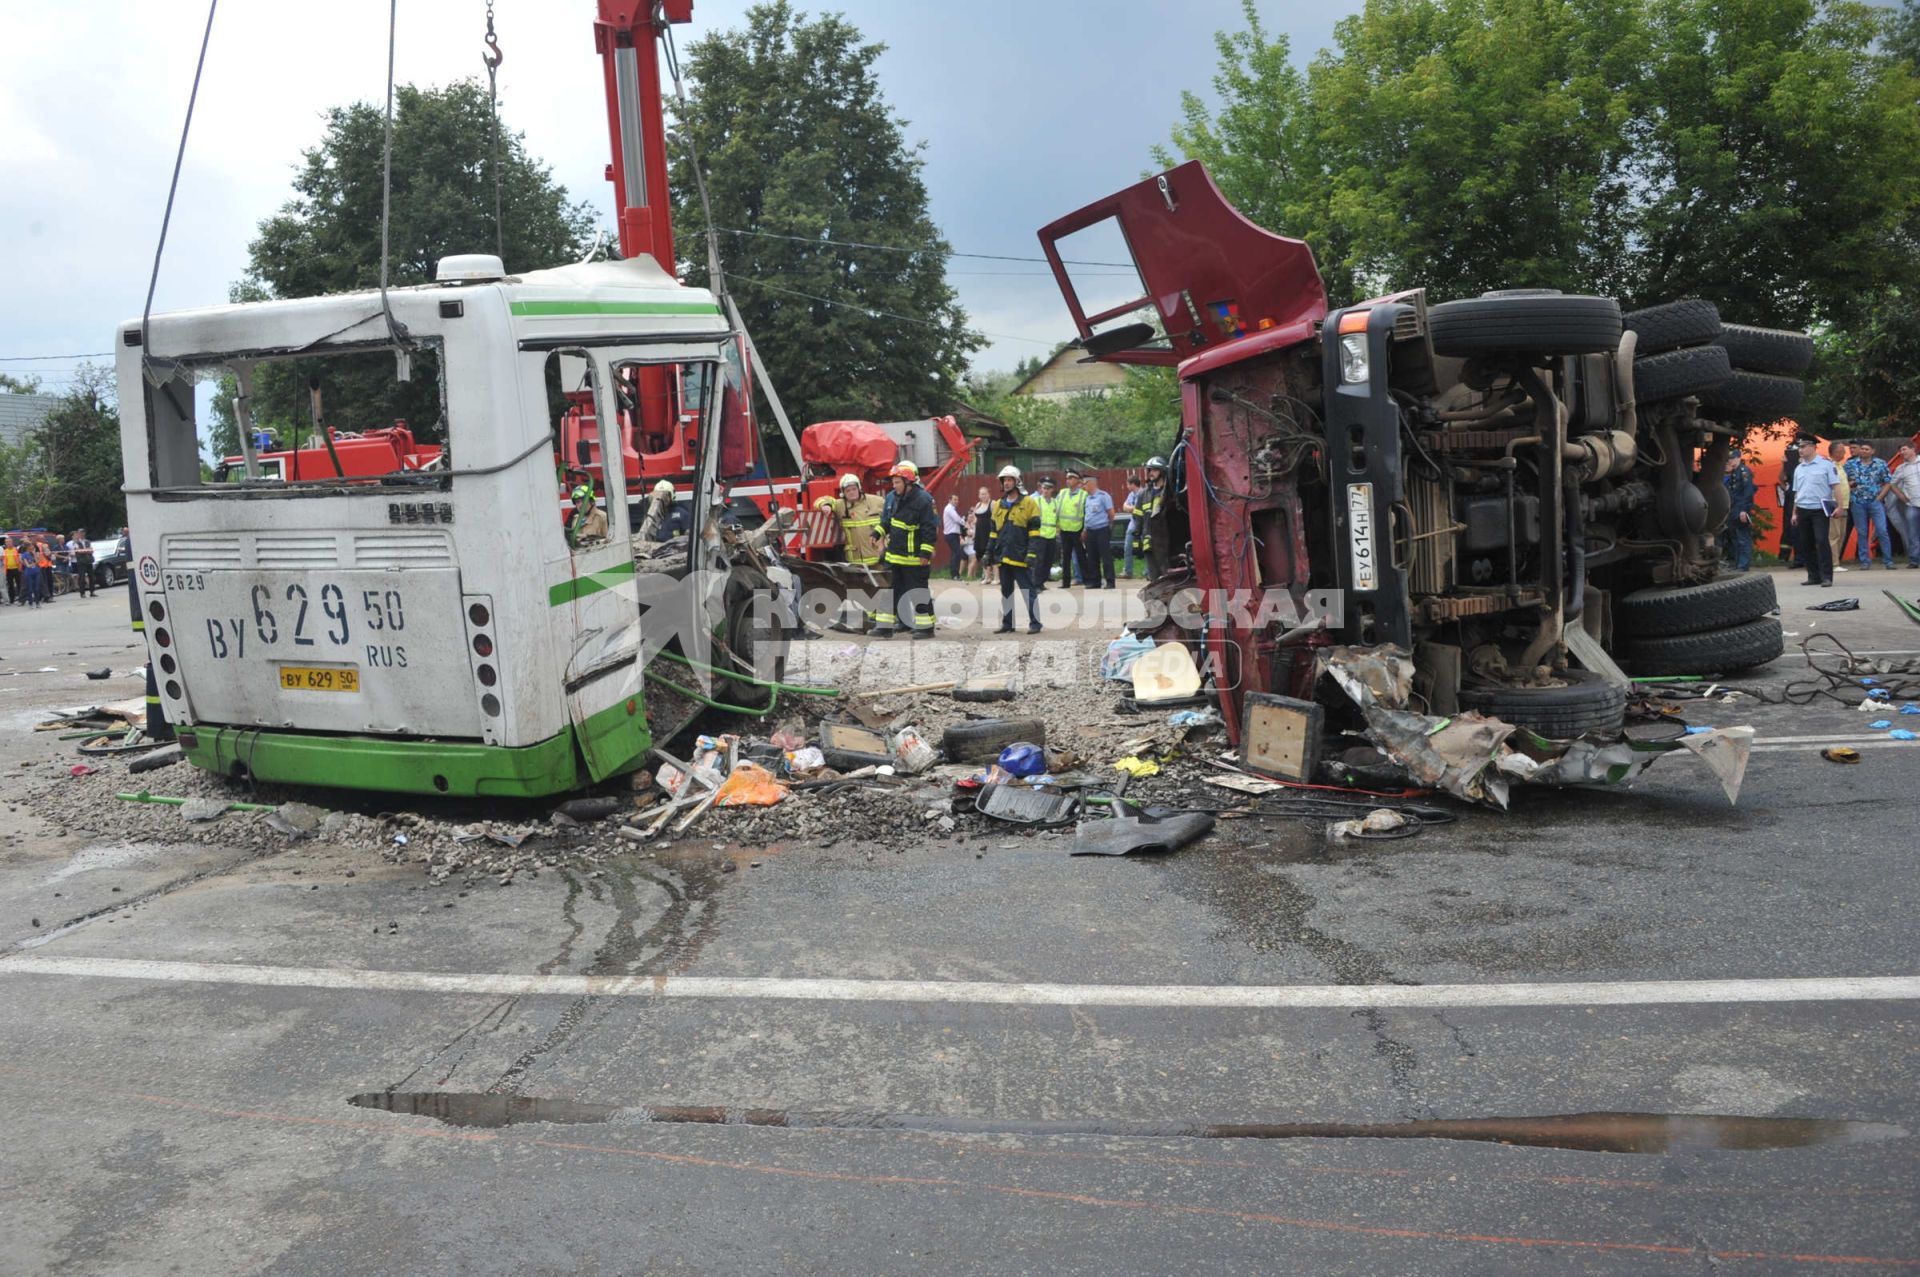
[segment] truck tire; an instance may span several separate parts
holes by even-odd
[[[1784,650],[1784,636],[1780,623],[1769,616],[1739,625],[1697,633],[1628,640],[1622,653],[1631,667],[1642,676],[1729,673],[1763,665],[1781,656]]]
[[[1428,318],[1435,352],[1450,356],[1513,354],[1528,355],[1558,355],[1609,352],[1617,348],[1622,330],[1618,304],[1611,298],[1541,293],[1516,296],[1488,297],[1444,303],[1430,308]]]
[[[942,749],[949,762],[991,763],[997,761],[1001,751],[1008,745],[1019,742],[1027,742],[1044,747],[1046,740],[1046,727],[1041,720],[1030,718],[965,721],[948,726],[942,734]]]
[[[1768,615],[1778,605],[1773,578],[1761,573],[1739,573],[1698,585],[1656,587],[1634,591],[1615,601],[1614,620],[1621,631],[1639,639],[1698,633],[1739,625]]]
[[[1633,364],[1634,391],[1637,402],[1646,403],[1703,394],[1724,383],[1733,373],[1727,351],[1716,344],[1677,349],[1635,360]]]
[[[1722,326],[1717,308],[1712,302],[1699,299],[1684,299],[1632,311],[1623,316],[1623,328],[1637,333],[1636,353],[1642,357],[1713,342],[1721,333]]]
[[[1473,710],[1551,739],[1566,740],[1592,732],[1609,733],[1618,731],[1623,723],[1628,690],[1589,670],[1568,670],[1559,676],[1566,680],[1566,686],[1546,688],[1488,687],[1462,686],[1457,699],[1462,710]]]
[[[1726,381],[1701,396],[1702,408],[1710,414],[1716,412],[1750,420],[1771,421],[1790,415],[1801,407],[1804,397],[1804,383],[1794,378],[1735,369]]]
[[[1733,367],[1744,370],[1793,377],[1803,374],[1811,364],[1815,351],[1813,339],[1803,332],[1729,324],[1724,326],[1715,343],[1727,350]]]

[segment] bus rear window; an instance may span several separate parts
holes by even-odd
[[[373,350],[317,357],[190,365],[173,379],[148,388],[148,414],[155,487],[174,489],[198,485],[224,488],[309,485],[418,485],[447,470],[445,399],[438,349],[423,346],[411,352],[404,381],[393,350]]]

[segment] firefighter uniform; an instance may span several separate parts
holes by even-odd
[[[885,538],[882,528],[883,496],[864,493],[850,504],[840,497],[821,497],[815,504],[815,510],[829,510],[842,527],[844,537],[846,561],[852,564],[878,567],[883,554]]]
[[[1154,531],[1155,523],[1164,515],[1165,499],[1165,480],[1163,471],[1160,477],[1150,476],[1133,500],[1136,520],[1141,527],[1140,544],[1147,561],[1147,574],[1150,581],[1165,573],[1167,566],[1167,536],[1156,537]]]
[[[910,480],[904,491],[895,494],[885,509],[885,548],[883,556],[888,569],[890,589],[875,614],[875,636],[886,637],[902,627],[902,616],[911,617],[911,629],[915,638],[932,637],[935,623],[930,587],[930,559],[938,542],[938,523],[932,498],[916,480]]]
[[[1030,557],[1033,547],[1042,544],[1037,537],[1044,523],[1039,498],[1016,489],[995,501],[990,511],[1000,569],[1001,619],[998,633],[1013,633],[1013,594],[1017,587],[1024,598],[1030,632],[1040,631]]]
[[[862,493],[851,502],[840,496],[822,497],[815,502],[815,509],[830,512],[842,528],[846,563],[878,571],[880,567],[885,545],[883,522],[886,499],[879,494]],[[832,628],[845,632],[858,632],[862,627],[871,628],[877,624],[876,613],[858,605],[850,597]],[[853,489],[853,484],[843,484],[842,492]],[[856,608],[860,617],[857,624],[852,617]]]

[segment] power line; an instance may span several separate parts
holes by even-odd
[[[91,352],[75,354],[68,354],[0,357],[0,362],[33,362],[101,358],[112,357],[114,352]]]
[[[872,316],[880,316],[929,327],[942,328],[946,326],[917,317],[909,316],[808,293],[737,274],[728,274],[728,280],[751,283],[755,286],[825,304],[859,311]],[[1014,340],[1052,347],[1060,343],[1016,335],[970,330],[978,335],[1006,340]]]
[[[936,251],[932,246],[908,247],[832,239],[821,237],[790,235],[737,228],[713,227],[718,232],[812,244],[824,244],[845,247],[912,254]],[[984,260],[1047,263],[1048,259],[1040,257],[960,252],[948,250],[948,256]],[[1062,265],[1117,267],[1128,270],[1136,270],[1135,263],[1084,261],[1062,259]]]

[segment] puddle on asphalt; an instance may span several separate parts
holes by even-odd
[[[925,1115],[690,1106],[620,1106],[487,1093],[431,1092],[371,1092],[350,1097],[351,1105],[431,1118],[456,1126],[494,1127],[539,1122],[570,1124],[605,1122],[753,1126],[792,1129],[898,1131],[962,1134],[1218,1139],[1444,1139],[1622,1154],[1765,1150],[1869,1143],[1905,1137],[1905,1129],[1888,1123],[1829,1119],[1609,1112],[1523,1117],[1433,1120],[1375,1124],[1331,1123],[1233,1123],[1073,1120],[1027,1122]]]

